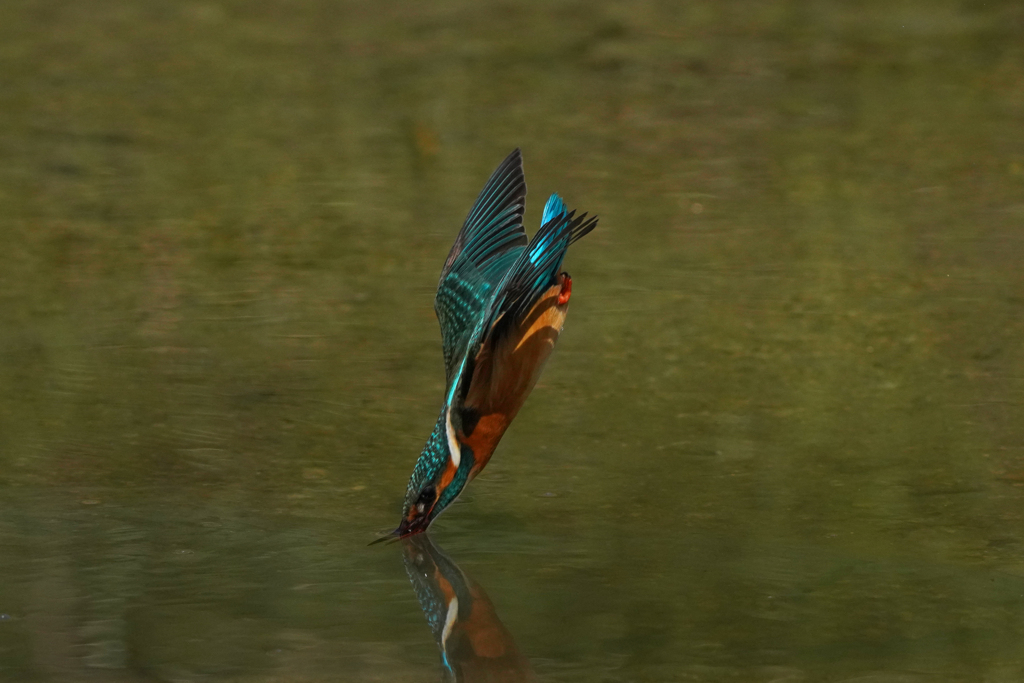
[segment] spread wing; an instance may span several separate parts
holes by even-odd
[[[449,378],[444,414],[453,427],[457,427],[461,417],[457,410],[454,414],[449,410],[453,406],[459,406],[469,390],[462,379],[473,376],[473,368],[484,344],[493,344],[499,338],[518,328],[534,306],[552,286],[559,283],[558,274],[568,246],[590,232],[597,225],[597,217],[587,219],[586,213],[576,218],[575,212],[568,212],[558,195],[551,195],[544,212],[544,223],[526,247],[518,249],[518,255],[497,284],[484,283],[488,297],[477,302],[485,307],[479,310],[460,347],[461,354],[454,359],[456,364]]]
[[[522,222],[526,190],[520,149],[515,149],[496,169],[477,198],[447,258],[442,271],[434,304],[441,328],[447,383],[450,387],[473,336],[506,273],[524,250],[527,242]]]

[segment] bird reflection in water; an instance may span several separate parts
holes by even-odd
[[[426,532],[403,538],[405,567],[439,649],[444,673],[442,680],[469,683],[489,682],[502,683],[537,681],[528,661],[519,651],[512,636],[498,618],[493,605],[483,589],[461,571],[457,565],[433,543]]]

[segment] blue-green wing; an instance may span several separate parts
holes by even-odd
[[[435,299],[435,308],[441,328],[447,383],[450,387],[460,364],[465,356],[469,341],[486,312],[499,284],[525,248],[527,241],[522,222],[526,190],[520,149],[515,149],[496,169],[477,198],[444,264]]]
[[[511,263],[507,258],[508,251],[520,250],[528,243],[522,221],[526,192],[526,185],[522,165],[521,151],[517,148],[505,158],[493,173],[477,198],[466,219],[444,264],[439,284],[440,289],[449,273],[462,261],[469,261],[489,280],[496,283]]]

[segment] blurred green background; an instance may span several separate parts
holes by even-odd
[[[438,655],[394,546],[364,546],[397,521],[406,480],[440,406],[443,370],[432,300],[438,272],[463,218],[492,169],[516,145],[525,151],[530,233],[550,191],[602,221],[568,256],[575,292],[565,332],[544,376],[486,470],[431,533],[488,594],[542,681],[1020,681],[1024,675],[1024,9],[1018,0],[548,2],[5,0],[0,6],[0,679],[14,681],[424,681],[438,678]]]

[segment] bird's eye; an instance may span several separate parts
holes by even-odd
[[[422,490],[417,500],[417,507],[421,512],[427,507],[433,504],[436,498],[436,489],[432,486],[428,486]]]

